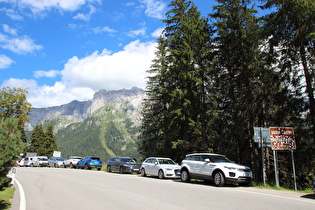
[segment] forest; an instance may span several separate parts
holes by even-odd
[[[204,17],[192,1],[182,0],[172,0],[163,22],[165,26],[163,33],[158,39],[156,54],[148,73],[146,91],[147,97],[143,103],[142,120],[139,150],[143,156],[168,156],[179,162],[189,153],[198,152],[210,152],[223,154],[235,162],[250,166],[253,172],[254,183],[263,183],[262,159],[265,161],[264,168],[267,184],[275,185],[274,158],[272,148],[264,148],[263,158],[261,149],[254,139],[254,127],[294,127],[296,147],[293,151],[298,189],[310,188],[315,172],[315,101],[314,97],[315,79],[315,54],[314,50],[315,38],[315,2],[311,0],[216,0],[215,6],[209,8],[209,14]],[[278,151],[278,164],[281,187],[293,188],[293,173],[291,152],[287,150]]]

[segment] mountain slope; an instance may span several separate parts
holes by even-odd
[[[116,155],[123,156],[130,156],[138,158],[137,146],[141,116],[141,105],[144,95],[143,89],[133,88],[129,90],[108,91],[103,90],[96,93],[92,101],[82,102],[74,101],[68,104],[57,107],[34,109],[30,115],[32,118],[28,123],[27,127],[31,128],[40,123],[46,124],[51,123],[55,126],[56,135],[58,140],[58,145],[63,157],[74,155],[95,155],[100,156],[102,160],[107,160],[112,156]]]

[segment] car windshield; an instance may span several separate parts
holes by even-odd
[[[233,162],[224,156],[216,155],[218,156],[210,156],[210,161],[216,163],[231,163]]]
[[[64,158],[58,157],[60,158],[56,158],[57,161],[64,161]]]
[[[169,159],[158,159],[159,164],[163,164],[174,165],[176,164],[173,160]]]
[[[134,163],[137,162],[131,158],[123,158],[122,157],[121,162],[125,162]]]
[[[91,160],[99,161],[101,159],[97,157],[92,157]]]

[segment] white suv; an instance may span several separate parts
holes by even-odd
[[[225,183],[230,183],[249,184],[252,179],[252,173],[250,168],[242,165],[236,164],[228,159],[224,155],[209,153],[196,153],[192,154],[186,155],[186,158],[182,161],[181,166],[181,180],[184,182],[189,182],[191,178],[213,181],[216,186],[224,186]]]

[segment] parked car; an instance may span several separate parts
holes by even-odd
[[[194,154],[190,154],[185,157],[181,164],[181,180],[185,182],[189,182],[191,178],[213,181],[216,186],[223,186],[227,183],[231,183],[248,184],[252,181],[252,172],[249,167],[237,164],[231,161],[223,155],[218,154],[206,153],[196,153]]]
[[[181,167],[171,159],[170,158],[154,157],[150,157],[145,160],[142,164],[140,169],[141,173],[141,176],[151,175],[153,176],[157,176],[161,179],[166,178],[180,178],[180,171]]]
[[[80,160],[77,162],[77,168],[80,169],[80,168],[89,169],[89,170],[93,168],[96,168],[98,171],[101,170],[102,166],[102,162],[99,157],[93,156],[86,156],[84,157]]]
[[[313,180],[313,191],[315,195],[315,177]]]
[[[27,167],[31,167],[34,166],[34,162],[33,161],[34,157],[26,157],[24,158],[24,162],[23,166]]]
[[[35,161],[34,162],[34,166],[41,167],[49,166],[48,165],[48,158],[45,156],[41,156],[43,157],[37,157]]]
[[[25,165],[25,158],[22,158],[22,159],[18,161],[18,164],[20,167],[24,167]]]
[[[47,158],[47,156],[31,156],[29,157],[25,157],[24,160],[23,166],[30,166],[28,167],[39,166],[37,165],[36,165],[38,161],[39,158]]]
[[[113,157],[111,158],[110,158],[107,164],[107,171],[110,172],[115,171],[119,171],[119,173],[139,173],[141,164],[139,163],[134,159],[130,157]]]
[[[83,158],[79,156],[71,156],[67,158],[64,162],[64,164],[65,162],[64,167],[76,168],[77,166],[77,162]]]
[[[48,167],[59,167],[57,168],[61,167],[64,167],[64,158],[60,157],[50,157],[48,160]]]

